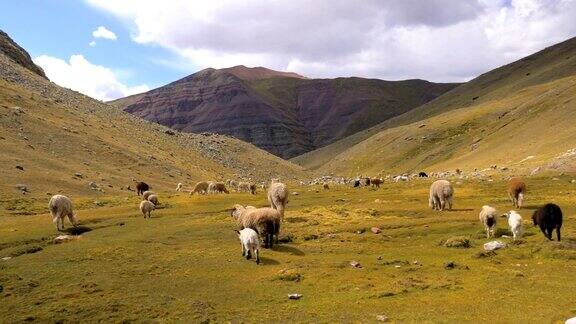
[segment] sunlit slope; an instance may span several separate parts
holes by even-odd
[[[519,104],[547,104],[554,97],[538,98],[528,96],[545,94],[553,87],[560,87],[564,85],[569,85],[570,79],[566,79],[558,83],[552,82],[576,75],[576,42],[574,38],[558,44],[520,60],[488,72],[460,86],[430,102],[399,116],[384,122],[366,131],[358,133],[320,149],[295,158],[294,161],[308,168],[317,169],[351,147],[383,131],[425,120],[434,116],[460,109],[478,109],[480,114],[489,107],[498,107],[499,112],[511,111]],[[551,114],[562,114],[563,110],[556,107]],[[451,121],[453,114],[443,115],[443,118]],[[406,131],[405,127],[392,132]],[[393,165],[382,164],[382,167],[393,167]],[[532,87],[537,87],[530,90],[521,91]],[[430,156],[431,161],[438,159]],[[531,134],[528,139],[535,139]],[[365,147],[372,144],[361,144]],[[388,152],[393,156],[395,152]]]
[[[59,192],[75,196],[90,195],[107,195],[126,191],[127,185],[134,189],[134,181],[144,181],[151,184],[155,190],[173,189],[178,181],[188,185],[199,180],[238,178],[264,180],[277,176],[289,179],[302,175],[301,168],[278,158],[247,143],[226,136],[184,134],[173,132],[162,126],[145,121],[98,101],[55,85],[18,65],[0,54],[0,193],[3,198],[28,197],[44,197]],[[23,195],[16,185],[25,185],[29,192]],[[89,189],[89,182],[94,182],[98,188]]]
[[[576,111],[576,77],[569,77],[559,80],[526,88],[500,100],[489,100],[473,106],[454,110],[414,123],[385,130],[350,148],[322,167],[321,171],[353,175],[358,172],[379,173],[453,169],[458,168],[467,170],[487,168],[492,165],[522,170],[538,166],[562,166],[556,158],[576,146]]]

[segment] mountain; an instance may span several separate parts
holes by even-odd
[[[293,161],[322,173],[334,173],[355,174],[359,171],[377,173],[414,171],[423,169],[438,170],[456,168],[464,169],[485,168],[491,165],[498,165],[520,170],[530,170],[538,166],[571,169],[574,163],[572,149],[576,147],[574,136],[576,130],[576,38],[572,38],[515,62],[488,72],[419,107],[352,136],[313,152],[297,157]]]
[[[184,134],[144,120],[76,92],[55,85],[31,69],[28,62],[19,62],[0,52],[0,174],[0,210],[18,213],[21,207],[31,201],[41,201],[44,209],[47,195],[60,192],[73,196],[113,196],[126,192],[127,185],[134,189],[134,180],[145,181],[155,190],[174,190],[176,183],[181,182],[189,188],[197,181],[233,178],[251,179],[255,181],[267,181],[272,177],[278,177],[288,180],[304,176],[302,168],[239,140],[227,136],[204,134]],[[15,43],[5,44],[10,38],[2,38],[0,44],[1,48],[19,48]]]
[[[206,69],[154,90],[114,101],[114,104],[137,116],[184,132],[195,133],[208,132],[230,135],[255,145],[282,158],[290,158],[323,146],[410,110],[427,102],[454,88],[457,84],[438,84],[421,80],[389,81],[358,78],[308,79],[295,73],[275,71],[261,67],[252,68],[237,66],[224,69]]]
[[[4,55],[11,60],[16,63],[38,75],[46,79],[47,78],[42,68],[36,65],[32,60],[29,54],[21,47],[9,37],[10,36],[0,29],[0,53]]]

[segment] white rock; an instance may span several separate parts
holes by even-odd
[[[54,244],[58,244],[68,242],[73,240],[77,238],[76,236],[70,235],[60,235],[55,238],[54,238],[53,242]]]
[[[384,322],[388,321],[388,317],[385,315],[378,315],[376,318],[377,321]]]
[[[12,257],[8,256],[4,257],[2,257],[1,260],[4,261],[10,260]]]
[[[483,247],[484,247],[484,250],[488,251],[492,251],[506,247],[504,246],[506,245],[502,242],[498,241],[490,241],[492,242],[485,243]]]
[[[301,298],[302,296],[301,294],[295,293],[291,293],[293,294],[289,294],[288,297],[290,299],[294,299],[296,300]]]

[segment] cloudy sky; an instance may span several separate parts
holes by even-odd
[[[160,86],[207,67],[222,68],[236,65],[263,66],[278,70],[291,71],[311,77],[357,76],[393,80],[417,78],[440,82],[465,81],[491,69],[510,62],[576,35],[576,0],[242,0],[164,0],[160,1],[146,0],[30,0],[5,2],[0,13],[0,27],[30,52],[36,62],[43,67],[52,81],[100,99],[109,100]]]

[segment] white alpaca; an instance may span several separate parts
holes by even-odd
[[[511,231],[513,235],[513,239],[515,240],[521,238],[523,231],[523,224],[521,215],[514,211],[515,210],[510,210],[506,215],[508,218],[508,223]]]
[[[53,218],[53,222],[57,229],[58,230],[64,230],[64,218],[67,217],[73,226],[77,226],[78,222],[74,214],[71,200],[67,197],[62,195],[55,195],[50,198],[49,204],[49,209]]]
[[[250,228],[245,228],[240,231],[236,231],[239,237],[241,243],[242,251],[242,256],[249,260],[253,254],[256,258],[256,263],[258,264],[260,263],[259,254],[259,250],[260,244],[258,235],[256,231]]]

